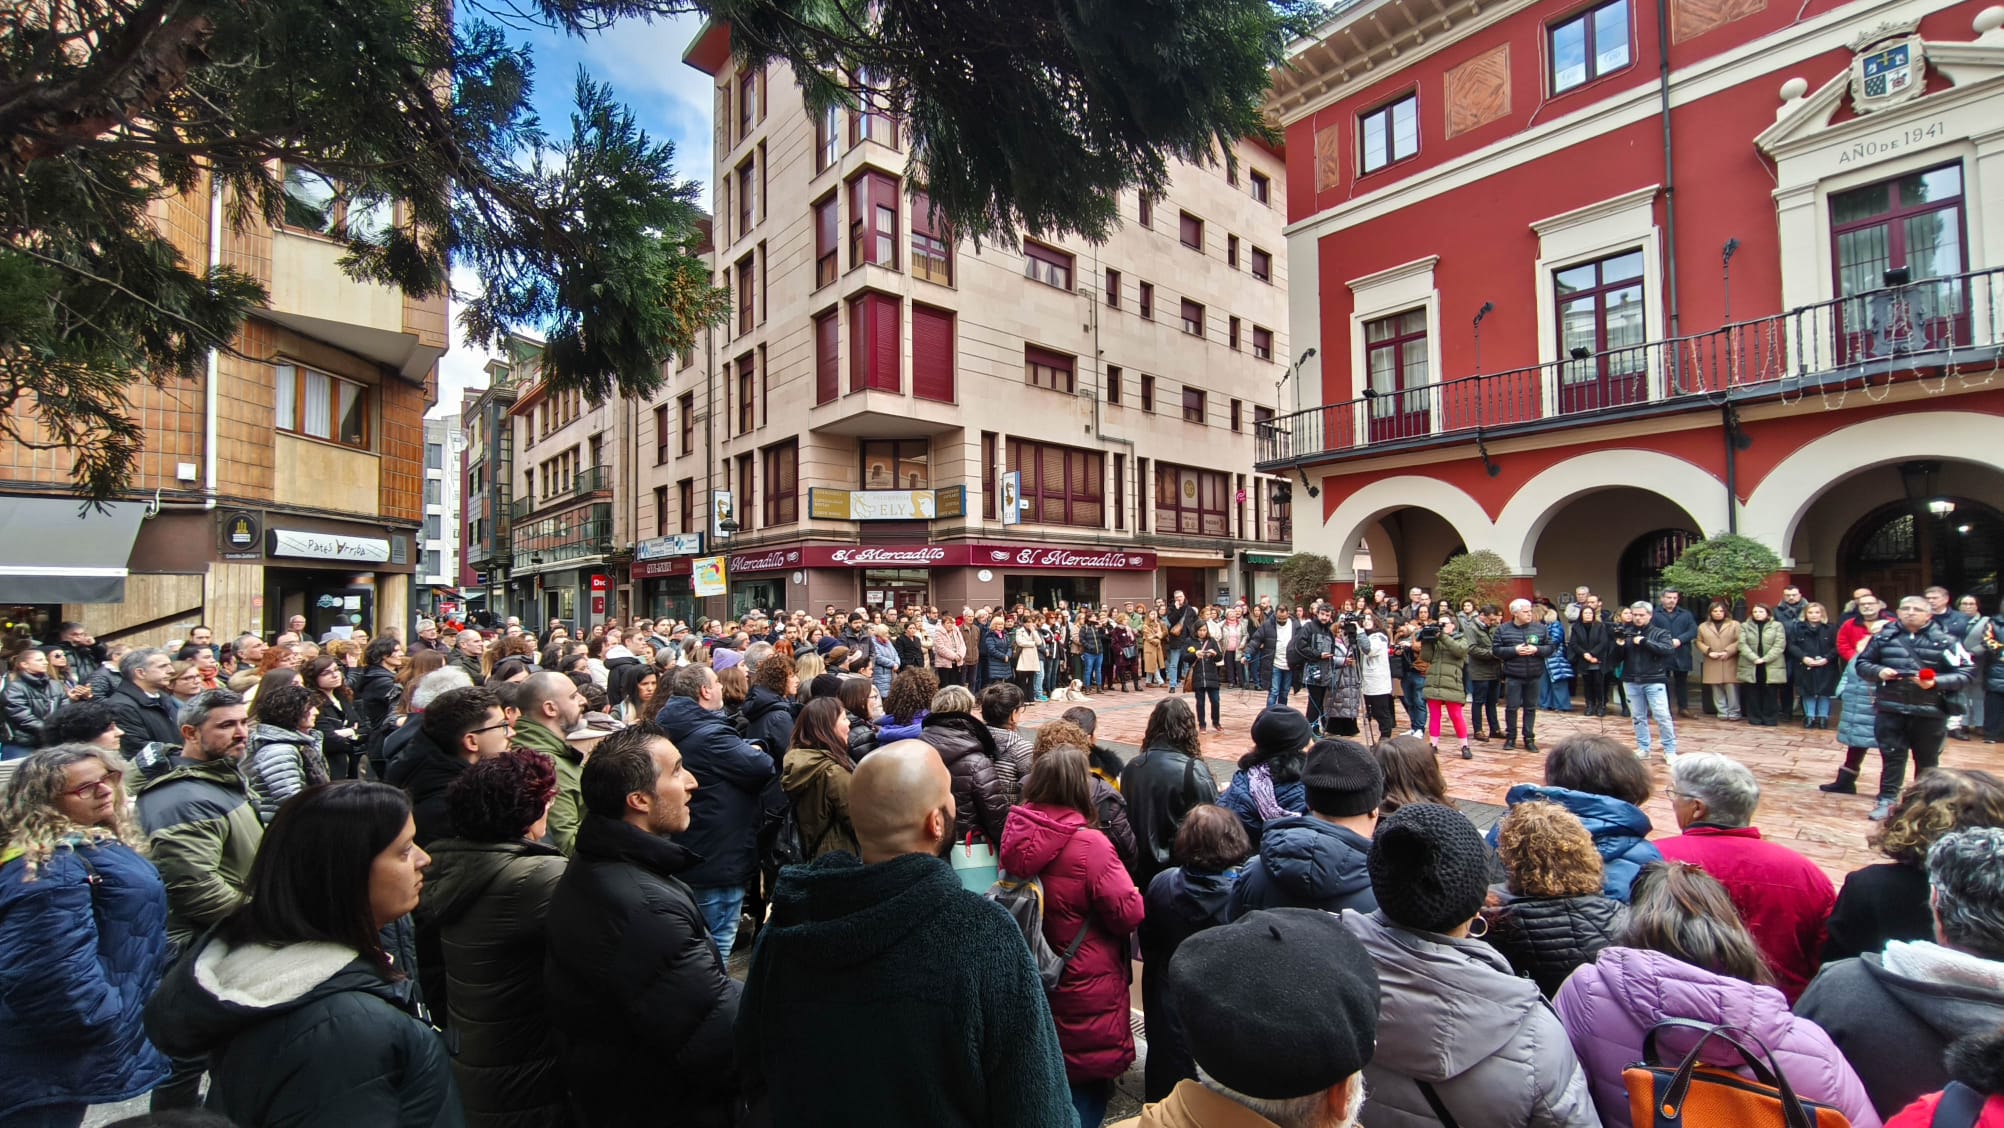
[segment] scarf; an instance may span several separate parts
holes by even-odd
[[[1281,807],[1277,801],[1269,764],[1261,764],[1248,773],[1248,786],[1255,803],[1256,810],[1262,822],[1300,814]]]

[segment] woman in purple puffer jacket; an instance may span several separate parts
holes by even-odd
[[[1567,978],[1554,1003],[1588,1079],[1591,1095],[1605,1128],[1631,1128],[1630,1103],[1623,1083],[1623,1069],[1641,1060],[1644,1037],[1656,1023],[1672,1017],[1740,1027],[1764,1042],[1799,1097],[1842,1111],[1854,1128],[1880,1128],[1881,1121],[1854,1071],[1821,1028],[1792,1014],[1722,885],[1694,867],[1656,863],[1645,867],[1634,885],[1630,917],[1616,942]],[[1696,1035],[1671,1031],[1657,1040],[1658,1060],[1674,1062],[1689,1050]],[[1738,1066],[1738,1052],[1714,1042],[1704,1056],[1707,1064]]]

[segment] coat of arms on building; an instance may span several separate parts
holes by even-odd
[[[1920,96],[1925,92],[1925,44],[1911,25],[1903,26],[1881,26],[1854,39],[1850,45],[1853,51],[1851,95],[1854,109],[1862,115],[1902,104]]]

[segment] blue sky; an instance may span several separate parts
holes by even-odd
[[[575,76],[581,65],[596,79],[611,84],[614,93],[632,109],[639,124],[652,138],[674,142],[677,173],[701,185],[703,207],[709,207],[712,99],[710,78],[680,60],[701,25],[701,18],[692,15],[651,21],[623,21],[606,32],[583,39],[548,32],[510,33],[512,40],[529,42],[535,60],[535,85],[531,98],[548,134],[558,139],[568,134]],[[457,411],[463,389],[484,385],[485,353],[461,342],[455,322],[452,349],[440,363],[438,414]],[[455,271],[455,288],[464,291],[472,279]]]

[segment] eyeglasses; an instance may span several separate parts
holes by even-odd
[[[505,720],[498,723],[470,730],[466,735],[477,735],[498,729],[513,729],[513,722]]]
[[[113,770],[93,781],[64,791],[63,793],[77,799],[91,798],[98,794],[112,793],[122,780],[122,772]]]

